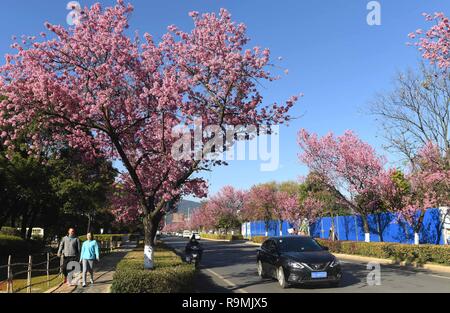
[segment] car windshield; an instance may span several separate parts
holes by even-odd
[[[279,248],[280,252],[312,252],[323,251],[323,248],[315,241],[309,238],[291,238],[287,239],[280,239],[279,242]]]

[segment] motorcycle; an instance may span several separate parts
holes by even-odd
[[[194,246],[189,249],[191,250],[186,257],[186,259],[187,263],[192,264],[194,264],[195,268],[198,269],[200,265],[201,255],[202,251],[199,247],[195,246]]]

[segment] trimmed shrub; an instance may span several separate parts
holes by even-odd
[[[36,241],[32,240],[30,241],[26,241],[21,238],[16,236],[4,235],[0,234],[0,256],[6,256],[10,255],[15,256],[27,256],[39,252],[44,246],[43,241]]]
[[[25,240],[17,236],[5,235],[0,234],[0,254],[3,255],[15,255],[21,253],[22,253],[28,250],[28,246]]]
[[[143,268],[143,262],[144,258],[143,251],[135,251],[128,254],[125,259],[118,264],[113,280],[111,293],[179,293],[192,291],[192,283],[195,272],[194,266],[183,262],[179,256],[169,249],[160,244],[155,251],[155,269],[150,271]]]
[[[209,234],[203,233],[202,232],[201,237],[207,239],[221,240],[234,241],[238,240],[242,240],[244,239],[242,235],[234,235],[228,234],[230,235],[214,234]]]
[[[126,235],[118,234],[101,234],[103,235],[97,234],[99,235],[94,234],[94,239],[97,241],[111,241],[111,240],[116,242],[118,241],[122,241],[123,236],[125,236]],[[79,237],[80,241],[86,241],[87,239],[86,235]]]
[[[392,243],[374,242],[370,243],[362,242],[340,241],[334,241],[336,242],[320,239],[316,239],[321,245],[329,248],[330,252],[337,253],[356,255],[380,258],[391,259],[397,262],[405,262],[409,264],[413,263],[422,264],[429,262],[447,265],[450,265],[450,246],[428,245],[412,245]]]
[[[254,236],[256,237],[252,237],[251,240],[252,242],[261,244],[265,242],[268,238],[269,240],[269,237],[261,236]]]
[[[20,231],[15,228],[9,227],[2,227],[0,231],[0,234],[12,236],[20,237]]]

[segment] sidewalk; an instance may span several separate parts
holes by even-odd
[[[48,293],[110,293],[113,277],[118,263],[130,252],[136,247],[136,243],[129,242],[124,244],[121,248],[103,258],[97,265],[95,269],[94,278],[94,285],[91,285],[88,283],[86,288],[79,286],[72,286],[62,285],[52,290],[48,291]],[[88,273],[88,282],[90,278],[90,276]]]

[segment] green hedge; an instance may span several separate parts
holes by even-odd
[[[3,255],[15,255],[21,253],[28,250],[28,246],[25,240],[24,240],[19,237],[7,235],[0,234],[0,254]]]
[[[111,292],[114,293],[180,293],[192,291],[192,283],[195,272],[194,266],[183,262],[179,256],[169,249],[160,244],[155,251],[155,269],[151,271],[143,268],[144,255],[142,251],[134,251],[128,254],[127,257],[118,264],[113,280]]]
[[[122,241],[123,237],[125,236],[129,236],[129,238],[131,241],[135,241],[139,240],[140,236],[141,235],[133,234],[94,234],[94,239],[98,241]],[[85,234],[84,236],[80,236],[79,239],[82,241],[86,241],[87,239]]]
[[[238,240],[242,240],[244,239],[242,235],[234,235],[228,234],[230,235],[214,234],[209,234],[203,233],[202,232],[201,237],[205,239],[221,240],[234,241]]]
[[[254,236],[256,237],[252,237],[251,240],[252,242],[261,244],[265,242],[268,238],[269,240],[269,237],[261,236]]]
[[[20,231],[15,228],[9,227],[2,227],[0,231],[0,234],[5,235],[20,237]]]
[[[319,239],[316,239],[320,244],[330,249],[330,252],[337,253],[365,256],[388,259],[392,259],[398,262],[414,263],[423,264],[429,262],[447,265],[450,265],[450,246],[428,245],[411,245],[392,243],[381,243],[375,242],[371,243],[344,241],[331,241]]]
[[[34,254],[40,251],[44,246],[43,242],[39,241],[26,241],[19,237],[15,236],[6,235],[0,234],[0,256],[6,256],[10,255],[15,256],[25,256],[29,255]]]
[[[98,235],[94,234],[94,238],[95,240],[100,242],[101,241],[122,241],[123,236],[127,236],[126,235],[118,234],[108,234]],[[80,241],[86,241],[87,239],[86,235],[79,237]]]

